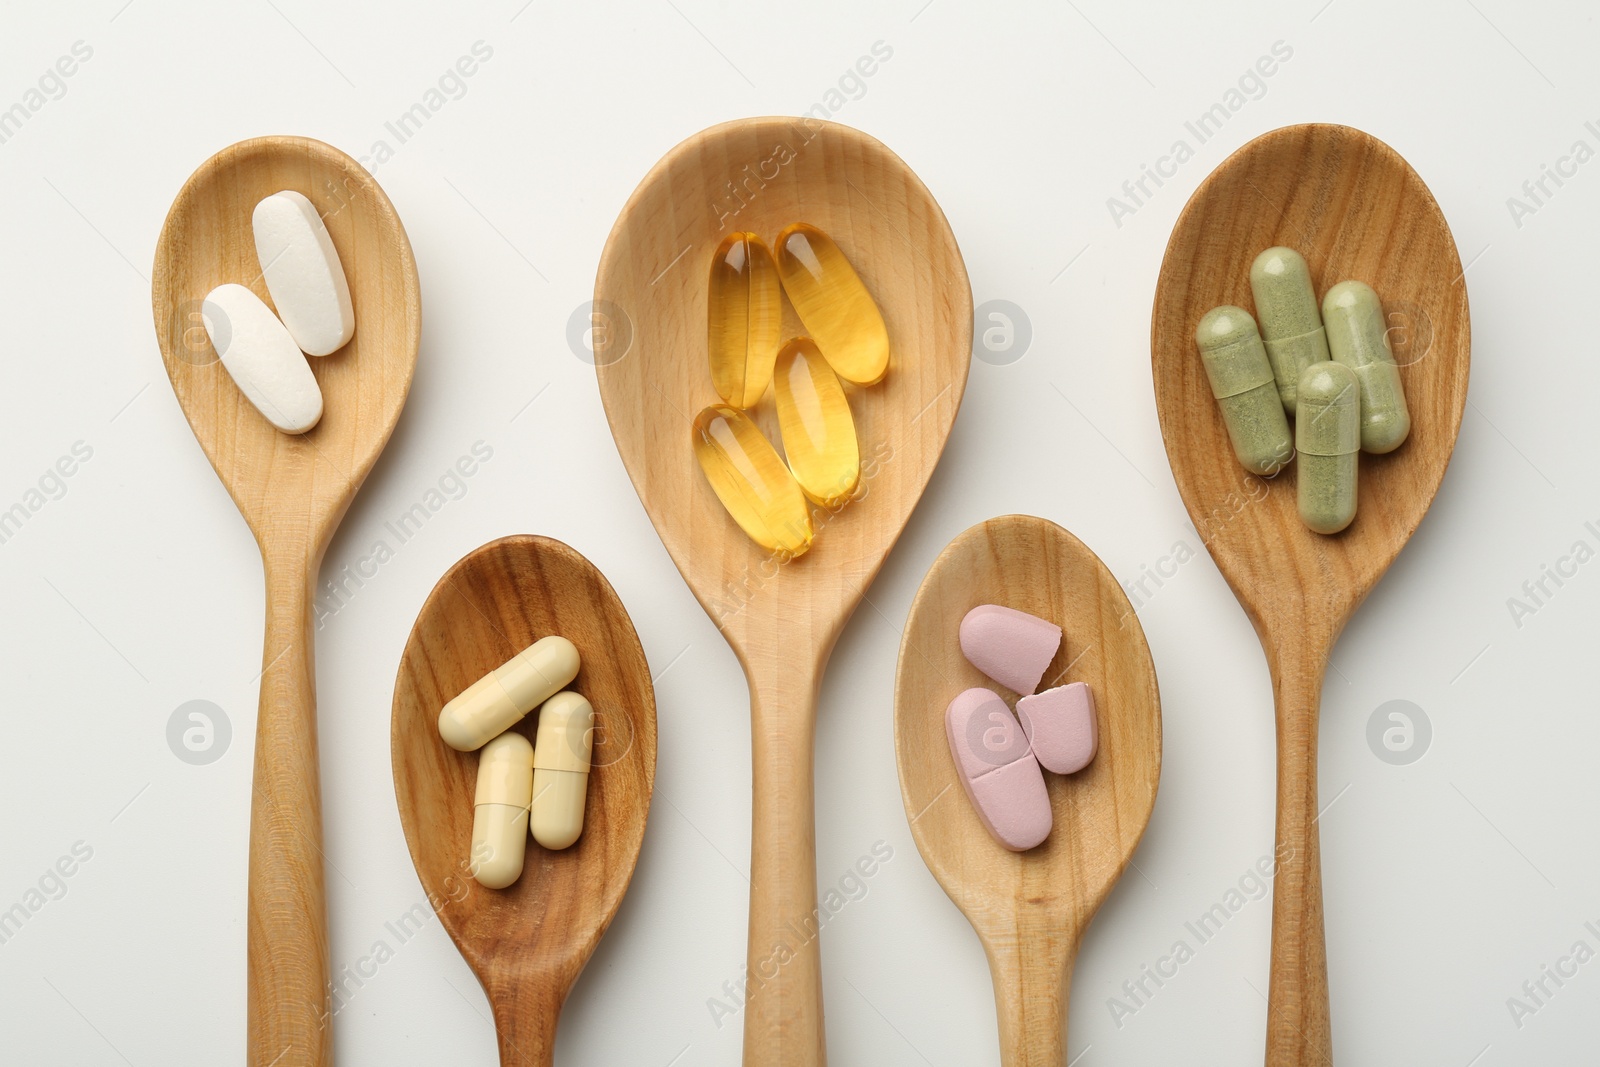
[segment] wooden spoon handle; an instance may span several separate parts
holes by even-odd
[[[1265,1067],[1327,1067],[1331,1065],[1331,1031],[1321,884],[1317,797],[1317,751],[1320,696],[1333,634],[1318,633],[1314,626],[1278,643],[1273,665],[1278,731],[1276,866],[1273,900],[1272,946]]]
[[[515,968],[485,986],[493,1010],[501,1067],[551,1067],[560,1012],[573,979],[536,967],[538,960],[531,960],[528,968]]]
[[[331,1008],[324,892],[311,612],[315,563],[305,554],[282,556],[266,554],[266,626],[255,750],[249,861],[248,918],[248,990],[249,1062],[252,1067],[319,1067],[331,1061]]]
[[[788,667],[751,673],[753,801],[750,902],[743,1063],[755,1067],[822,1067],[826,1063],[816,882],[813,766],[814,716],[817,674]]]
[[[995,992],[1002,1067],[1064,1067],[1066,1045],[1066,1014],[1074,953],[1072,947],[1051,931],[1016,929],[1014,939],[985,943]]]

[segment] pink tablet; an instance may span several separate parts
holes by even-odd
[[[1095,755],[1097,744],[1095,709],[1092,691],[1086,683],[1077,682],[1021,698],[1017,705],[1017,713],[1034,755],[1044,768],[1059,774],[1071,774],[1088,765]]]
[[[1025,695],[1033,693],[1060,645],[1062,632],[1059,626],[1029,614],[1002,606],[987,604],[970,609],[960,624],[959,638],[963,653],[972,664],[989,677],[1017,693]]]
[[[975,687],[958,695],[946,711],[947,736],[961,782],[981,821],[998,842],[1011,851],[1024,851],[1041,843],[1049,835],[1054,818],[1043,775],[1017,719],[997,693]]]

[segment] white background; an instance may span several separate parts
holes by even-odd
[[[1518,225],[1506,202],[1600,121],[1594,18],[1578,4],[1258,2],[1207,15],[1191,4],[964,5],[953,0],[781,5],[662,0],[621,8],[515,0],[477,5],[105,2],[7,7],[0,39],[0,109],[18,101],[78,40],[94,53],[0,150],[1,509],[19,501],[78,440],[94,453],[0,550],[0,648],[6,705],[0,761],[0,911],[18,902],[80,840],[93,854],[0,950],[0,1061],[33,1064],[236,1064],[244,1052],[246,835],[263,603],[257,548],[188,429],[163,373],[152,329],[148,275],[163,214],[191,170],[227,143],[268,132],[313,135],[360,156],[478,40],[493,56],[376,174],[407,225],[421,274],[426,320],[415,385],[397,431],[330,546],[323,577],[355,563],[478,440],[494,457],[321,628],[317,649],[332,959],[342,969],[388,941],[394,955],[345,999],[334,1042],[343,1064],[491,1063],[496,1055],[484,997],[437,922],[399,946],[385,926],[423,899],[396,816],[389,759],[389,709],[397,658],[416,611],[440,573],[474,546],[510,532],[539,532],[570,542],[606,572],[631,612],[658,680],[660,747],[656,797],[632,890],[562,1015],[560,1064],[738,1064],[741,1020],[715,1025],[707,1003],[744,967],[749,815],[748,698],[739,668],[660,547],[609,440],[593,372],[565,340],[617,211],[650,165],[682,138],[730,117],[809,110],[880,40],[893,54],[833,115],[882,139],[921,176],[950,217],[979,303],[1003,298],[1025,309],[1033,340],[1014,363],[976,361],[948,450],[907,530],[839,644],[823,687],[816,757],[818,880],[828,886],[882,839],[895,856],[824,932],[829,1055],[835,1064],[997,1064],[990,982],[977,939],[921,863],[902,812],[890,735],[897,632],[923,573],[948,539],[980,519],[1016,510],[1049,517],[1080,535],[1127,582],[1194,537],[1163,457],[1148,368],[1149,308],[1173,218],[1204,175],[1255,134],[1304,120],[1347,122],[1383,138],[1412,162],[1441,202],[1467,267],[1475,345],[1468,407],[1455,456],[1430,516],[1338,644],[1323,703],[1321,823],[1335,1050],[1347,1064],[1525,1065],[1591,1059],[1600,1005],[1600,962],[1587,963],[1519,1026],[1506,1002],[1600,923],[1593,642],[1600,563],[1588,562],[1519,626],[1507,604],[1598,521],[1594,237],[1600,218],[1600,162],[1590,162]],[[1082,944],[1070,1008],[1069,1053],[1080,1065],[1258,1062],[1264,1038],[1270,903],[1249,902],[1203,947],[1184,929],[1271,851],[1274,759],[1269,680],[1257,638],[1202,550],[1140,606],[1164,698],[1164,776],[1148,835]],[[1105,203],[1280,40],[1293,55],[1168,184],[1117,226]],[[182,763],[165,740],[173,709],[195,698],[216,702],[232,722],[232,746],[209,766]],[[1432,746],[1407,767],[1381,762],[1365,738],[1375,708],[1412,700],[1432,722]],[[1134,1013],[1115,1020],[1108,1000],[1183,937],[1196,956]]]

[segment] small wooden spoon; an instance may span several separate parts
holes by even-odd
[[[1142,629],[1120,585],[1090,549],[1059,525],[1031,516],[1008,514],[971,527],[949,543],[930,569],[913,600],[899,653],[895,697],[895,748],[903,801],[918,848],[937,881],[974,926],[991,965],[1004,1067],[1061,1067],[1065,1062],[1065,1022],[1072,967],[1085,928],[1128,862],[1146,827],[1155,800],[1161,761],[1160,709],[1154,668]],[[1046,842],[1024,853],[1010,852],[989,835],[964,793],[945,733],[944,715],[953,697],[974,686],[1003,691],[968,662],[959,646],[959,625],[969,609],[985,603],[1006,605],[1062,626],[1063,642],[1038,689],[1086,681],[1095,695],[1099,749],[1089,767],[1069,777],[1046,773],[1055,823]]]
[[[493,1011],[503,1065],[546,1067],[552,1060],[558,1018],[566,996],[619,908],[636,864],[652,795],[656,753],[656,712],[650,671],[630,618],[607,580],[588,560],[562,542],[538,536],[511,536],[470,552],[441,578],[422,607],[400,662],[393,704],[391,744],[396,796],[404,832],[420,880],[439,919],[484,987]],[[582,836],[561,852],[543,849],[530,839],[523,875],[505,890],[485,889],[468,872],[478,754],[454,751],[438,737],[437,716],[446,702],[536,640],[554,633],[567,637],[579,650],[582,670],[569,688],[583,694],[596,710],[595,742]],[[534,741],[538,715],[535,711],[514,728]]]
[[[1275,130],[1240,148],[1201,184],[1171,234],[1158,282],[1152,318],[1152,357],[1156,404],[1175,481],[1197,530],[1258,632],[1274,680],[1278,735],[1277,840],[1280,858],[1275,878],[1266,1065],[1320,1065],[1332,1062],[1317,828],[1316,760],[1320,693],[1331,647],[1352,613],[1376,584],[1419,523],[1434,497],[1457,439],[1467,390],[1470,350],[1467,296],[1458,252],[1440,208],[1418,175],[1396,151],[1361,130],[1316,123]],[[1344,533],[1329,537],[1309,532],[1297,517],[1294,466],[1272,481],[1249,475],[1235,461],[1195,345],[1194,332],[1201,315],[1218,304],[1253,307],[1248,277],[1254,256],[1274,244],[1293,247],[1306,258],[1321,294],[1338,281],[1355,278],[1373,286],[1385,305],[1412,420],[1410,438],[1393,454],[1360,456],[1358,517]]]
[[[255,747],[249,874],[248,971],[249,1062],[258,1067],[300,1067],[328,1062],[331,1038],[311,610],[319,567],[332,533],[393,430],[411,383],[420,337],[420,300],[416,267],[405,231],[384,191],[354,159],[317,140],[277,136],[242,141],[215,154],[188,179],[168,212],[157,246],[152,285],[154,323],[166,370],[194,434],[255,535],[263,555],[266,586],[265,644]],[[324,397],[325,414],[316,427],[299,437],[278,432],[252,407],[223,368],[200,323],[200,302],[217,284],[243,283],[270,304],[254,245],[251,215],[260,199],[287,188],[303,192],[321,210],[349,283],[357,322],[353,341],[333,355],[309,360]]]
[[[743,664],[751,689],[754,792],[749,951],[752,979],[745,1011],[744,1062],[766,1067],[825,1063],[819,953],[817,927],[812,763],[816,694],[832,646],[903,528],[945,445],[971,364],[971,291],[954,235],[928,190],[901,160],[875,139],[850,128],[816,120],[760,117],[713,126],[677,146],[652,169],[623,209],[604,248],[596,284],[596,360],[602,397],[619,451],[655,528],[676,565]],[[701,473],[691,447],[691,422],[699,410],[717,401],[707,361],[707,280],[710,255],[726,232],[754,231],[770,243],[782,227],[797,220],[819,225],[841,246],[883,311],[893,352],[885,381],[850,394],[863,461],[861,497],[833,515],[822,509],[816,543],[804,557],[782,564],[750,541],[726,514]],[[751,412],[776,447],[780,437],[770,397]],[[802,332],[792,311],[786,311],[786,337]]]

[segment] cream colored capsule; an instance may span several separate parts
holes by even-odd
[[[561,692],[547,700],[540,710],[534,759],[531,829],[535,840],[546,849],[565,849],[576,841],[582,830],[593,743],[594,711],[588,701],[576,692]]]
[[[580,664],[578,652],[571,642],[561,636],[548,636],[538,641],[503,665],[479,680],[444,706],[437,721],[440,735],[451,747],[461,751],[471,751],[479,748],[515,724],[537,705],[559,691],[576,677]]]
[[[507,887],[520,876],[524,865],[533,782],[534,748],[522,734],[504,733],[490,741],[481,752],[477,776],[470,870],[482,885],[496,889]]]

